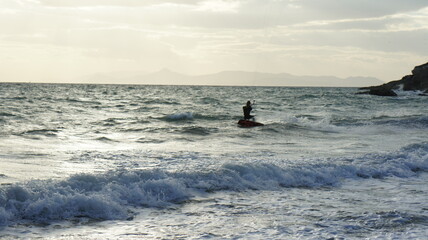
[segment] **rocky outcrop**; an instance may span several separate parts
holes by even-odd
[[[382,96],[397,96],[396,90],[409,91],[418,91],[422,92],[420,95],[428,96],[428,63],[421,65],[414,68],[411,75],[404,76],[401,80],[393,81],[378,86],[364,87],[359,89],[364,91],[357,93],[360,94],[368,94]]]

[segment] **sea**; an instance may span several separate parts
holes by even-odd
[[[401,91],[396,98],[356,94],[357,88],[172,86],[7,83],[0,83],[0,239],[330,239],[427,239],[428,233],[428,97]],[[265,126],[249,128],[241,127],[236,123],[243,117],[242,108],[249,99],[253,104],[253,116]]]

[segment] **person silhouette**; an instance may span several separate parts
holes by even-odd
[[[252,110],[251,102],[249,101],[248,100],[245,106],[243,106],[244,120],[248,120],[252,118],[254,118],[254,116],[250,115],[250,114]]]

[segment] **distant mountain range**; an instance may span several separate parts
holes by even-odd
[[[359,87],[383,84],[381,80],[371,77],[358,77],[340,78],[333,76],[298,76],[285,73],[266,73],[256,72],[234,71],[225,71],[213,74],[199,75],[186,75],[171,71],[167,69],[162,70],[154,73],[120,72],[108,74],[99,74],[88,76],[85,80],[85,82],[95,83],[136,84],[159,85],[200,85],[223,86],[281,86],[324,87]]]

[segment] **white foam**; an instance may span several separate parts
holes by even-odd
[[[236,164],[228,163],[211,170],[206,169],[176,172],[163,171],[159,169],[126,171],[122,170],[113,171],[102,174],[78,174],[62,181],[41,180],[7,186],[0,189],[0,225],[9,225],[23,221],[46,222],[84,217],[103,220],[114,219],[126,219],[132,216],[132,207],[163,207],[189,199],[199,193],[225,190],[232,191],[263,190],[271,190],[286,187],[302,187],[306,188],[333,187],[340,185],[343,179],[398,177],[402,178],[415,177],[418,171],[428,171],[428,143],[410,145],[394,153],[380,154],[370,154],[355,158],[334,159],[329,162],[321,159],[317,164],[305,162],[294,165],[279,166],[271,163],[252,163]]]
[[[425,91],[417,90],[410,91],[408,90],[403,90],[403,85],[400,85],[400,88],[396,90],[392,90],[396,93],[398,97],[410,97],[419,96],[425,94]]]
[[[333,125],[331,116],[327,115],[323,116],[314,116],[314,120],[306,116],[304,116],[284,115],[286,116],[282,116],[282,118],[281,122],[285,123],[294,124],[301,127],[311,130],[325,132],[342,132],[347,130],[347,128],[342,126]]]
[[[376,113],[374,117],[377,118],[387,118],[384,120],[380,119],[373,121],[373,119],[368,120],[352,121],[354,120],[345,121],[343,125],[334,122],[333,117],[328,115],[311,118],[306,116],[294,116],[292,115],[282,116],[281,123],[291,124],[310,130],[315,131],[335,133],[349,133],[361,135],[374,135],[394,133],[400,133],[403,131],[412,131],[419,128],[426,128],[427,124],[427,117],[417,115],[407,112],[397,111],[395,112],[384,112]],[[398,119],[387,119],[391,117],[400,118]]]

